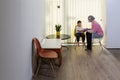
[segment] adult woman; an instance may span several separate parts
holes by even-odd
[[[87,49],[85,50],[92,50],[92,38],[102,38],[104,34],[102,29],[100,25],[96,20],[95,22],[95,17],[91,15],[89,16],[88,17],[88,21],[92,23],[91,28],[91,29],[86,32],[87,44]]]

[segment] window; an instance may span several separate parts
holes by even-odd
[[[104,31],[105,34],[106,21],[105,10],[105,0],[46,0],[46,35],[53,34],[55,34],[56,33],[55,28],[55,24],[60,24],[62,25],[62,29],[61,33],[67,34],[71,35],[71,39],[67,40],[67,42],[74,42],[75,39],[74,34],[74,27],[79,19],[80,21],[81,19],[83,27],[89,27],[87,28],[91,27],[91,25],[88,21],[87,17],[90,15],[91,15],[95,16],[96,20],[96,21],[100,23]],[[102,41],[105,42],[105,39]]]

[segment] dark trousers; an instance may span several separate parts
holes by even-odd
[[[92,33],[86,32],[87,45],[87,49],[92,50]]]
[[[85,40],[85,36],[84,33],[76,33],[76,38],[78,43],[80,39],[81,36],[82,38],[82,42],[86,41]]]

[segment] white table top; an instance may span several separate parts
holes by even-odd
[[[61,47],[61,39],[43,39],[41,46],[43,49],[60,49]]]

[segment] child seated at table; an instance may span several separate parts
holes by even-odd
[[[86,29],[82,28],[81,22],[82,23],[79,19],[79,21],[77,21],[76,32],[76,39],[79,47],[80,36],[82,38],[82,42],[84,46],[85,44],[85,33],[84,35],[85,30]]]

